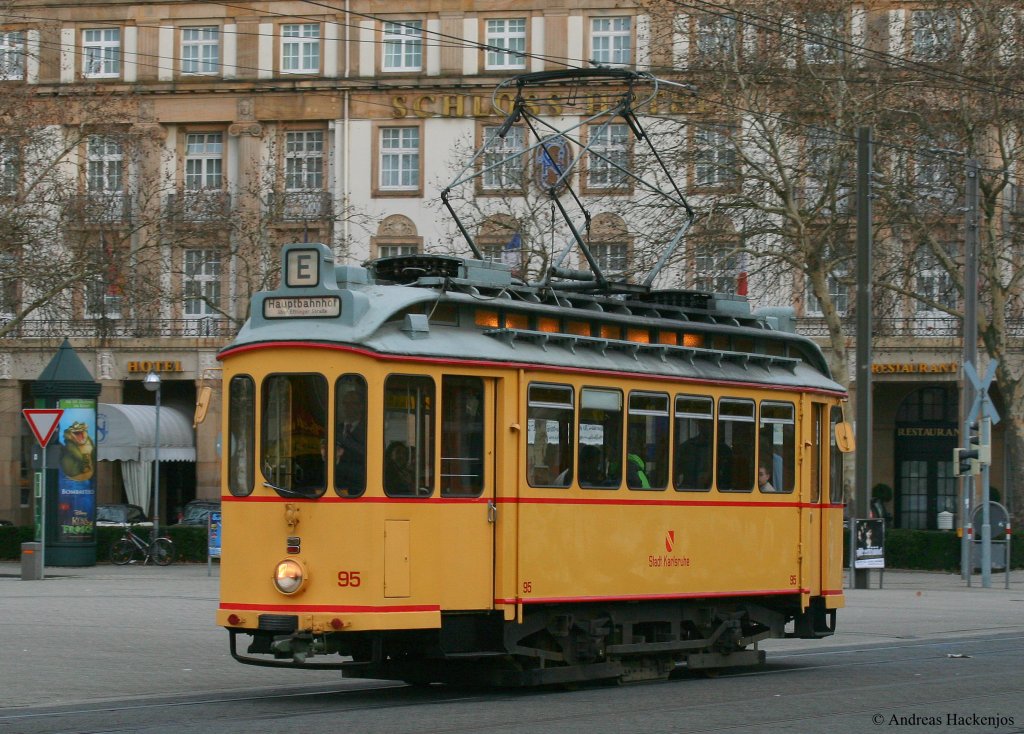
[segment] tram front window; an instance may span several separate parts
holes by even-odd
[[[326,379],[321,375],[271,375],[264,382],[262,400],[261,462],[265,483],[281,496],[313,498],[321,496],[326,488],[326,454],[324,443],[327,434],[326,425],[328,389]]]
[[[335,422],[333,459],[334,465],[334,483],[337,494],[344,497],[356,497],[364,494],[366,483],[366,456],[367,434],[366,423],[367,389],[365,380],[360,376],[351,374],[340,377],[336,383],[335,400]]]
[[[229,427],[228,446],[228,488],[232,495],[245,497],[253,492],[255,444],[255,385],[251,376],[234,376],[229,384],[228,423]]]

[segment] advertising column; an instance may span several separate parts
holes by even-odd
[[[59,409],[63,411],[54,435],[47,448],[45,488],[45,513],[45,557],[47,566],[90,566],[96,563],[95,517],[96,507],[96,406],[101,387],[94,379],[66,339],[56,354],[31,387],[36,408]]]

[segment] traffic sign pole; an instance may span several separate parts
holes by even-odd
[[[46,547],[46,514],[47,492],[47,450],[44,444],[41,449],[42,453],[42,476],[41,483],[42,496],[39,501],[41,502],[40,513],[40,552],[41,556],[40,579],[45,579]]]
[[[41,468],[42,474],[40,483],[41,491],[41,497],[36,497],[39,503],[40,531],[40,579],[45,578],[46,536],[47,466],[47,446],[56,429],[63,414],[63,409],[24,409],[22,412],[41,448],[42,456]]]
[[[990,507],[990,463],[982,463],[981,468],[982,490],[982,524],[981,537],[982,543],[981,552],[982,588],[991,588],[992,582],[991,576],[992,558],[992,541]],[[980,431],[981,445],[986,446],[991,446],[991,419],[987,417],[982,418]],[[1007,566],[1010,558],[1006,558]]]
[[[964,258],[964,305],[962,359],[964,373],[973,372],[977,357],[978,329],[977,322],[979,251],[979,162],[972,158],[966,161],[965,180],[965,235]],[[962,504],[961,515],[961,574],[969,587],[971,584],[971,574],[973,570],[971,526],[974,477],[970,475],[961,477]],[[978,399],[971,379],[963,383],[961,408],[963,412],[961,437],[969,436],[973,412],[967,407],[973,399]]]
[[[973,363],[965,362],[964,373],[974,391],[974,399],[966,415],[967,434],[970,430],[970,426],[975,420],[979,420],[979,446],[991,447],[991,426],[999,422],[1000,417],[988,394],[989,388],[995,377],[998,361],[993,359],[987,365],[984,377],[979,376]],[[982,513],[980,535],[982,584],[984,588],[991,588],[991,520],[989,511],[990,489],[990,459],[980,462],[982,492],[981,503]],[[973,570],[973,553],[970,553],[970,564],[966,569],[968,586],[970,586],[970,575]]]

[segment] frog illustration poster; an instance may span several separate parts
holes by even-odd
[[[60,447],[60,457],[57,469],[58,479],[57,516],[58,540],[62,542],[89,542],[93,540],[94,528],[96,485],[96,402],[90,399],[65,399],[58,401],[58,406],[64,410],[56,434]]]

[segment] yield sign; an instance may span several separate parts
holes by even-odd
[[[23,413],[33,433],[42,448],[46,447],[54,432],[64,411],[60,409],[23,409]]]

